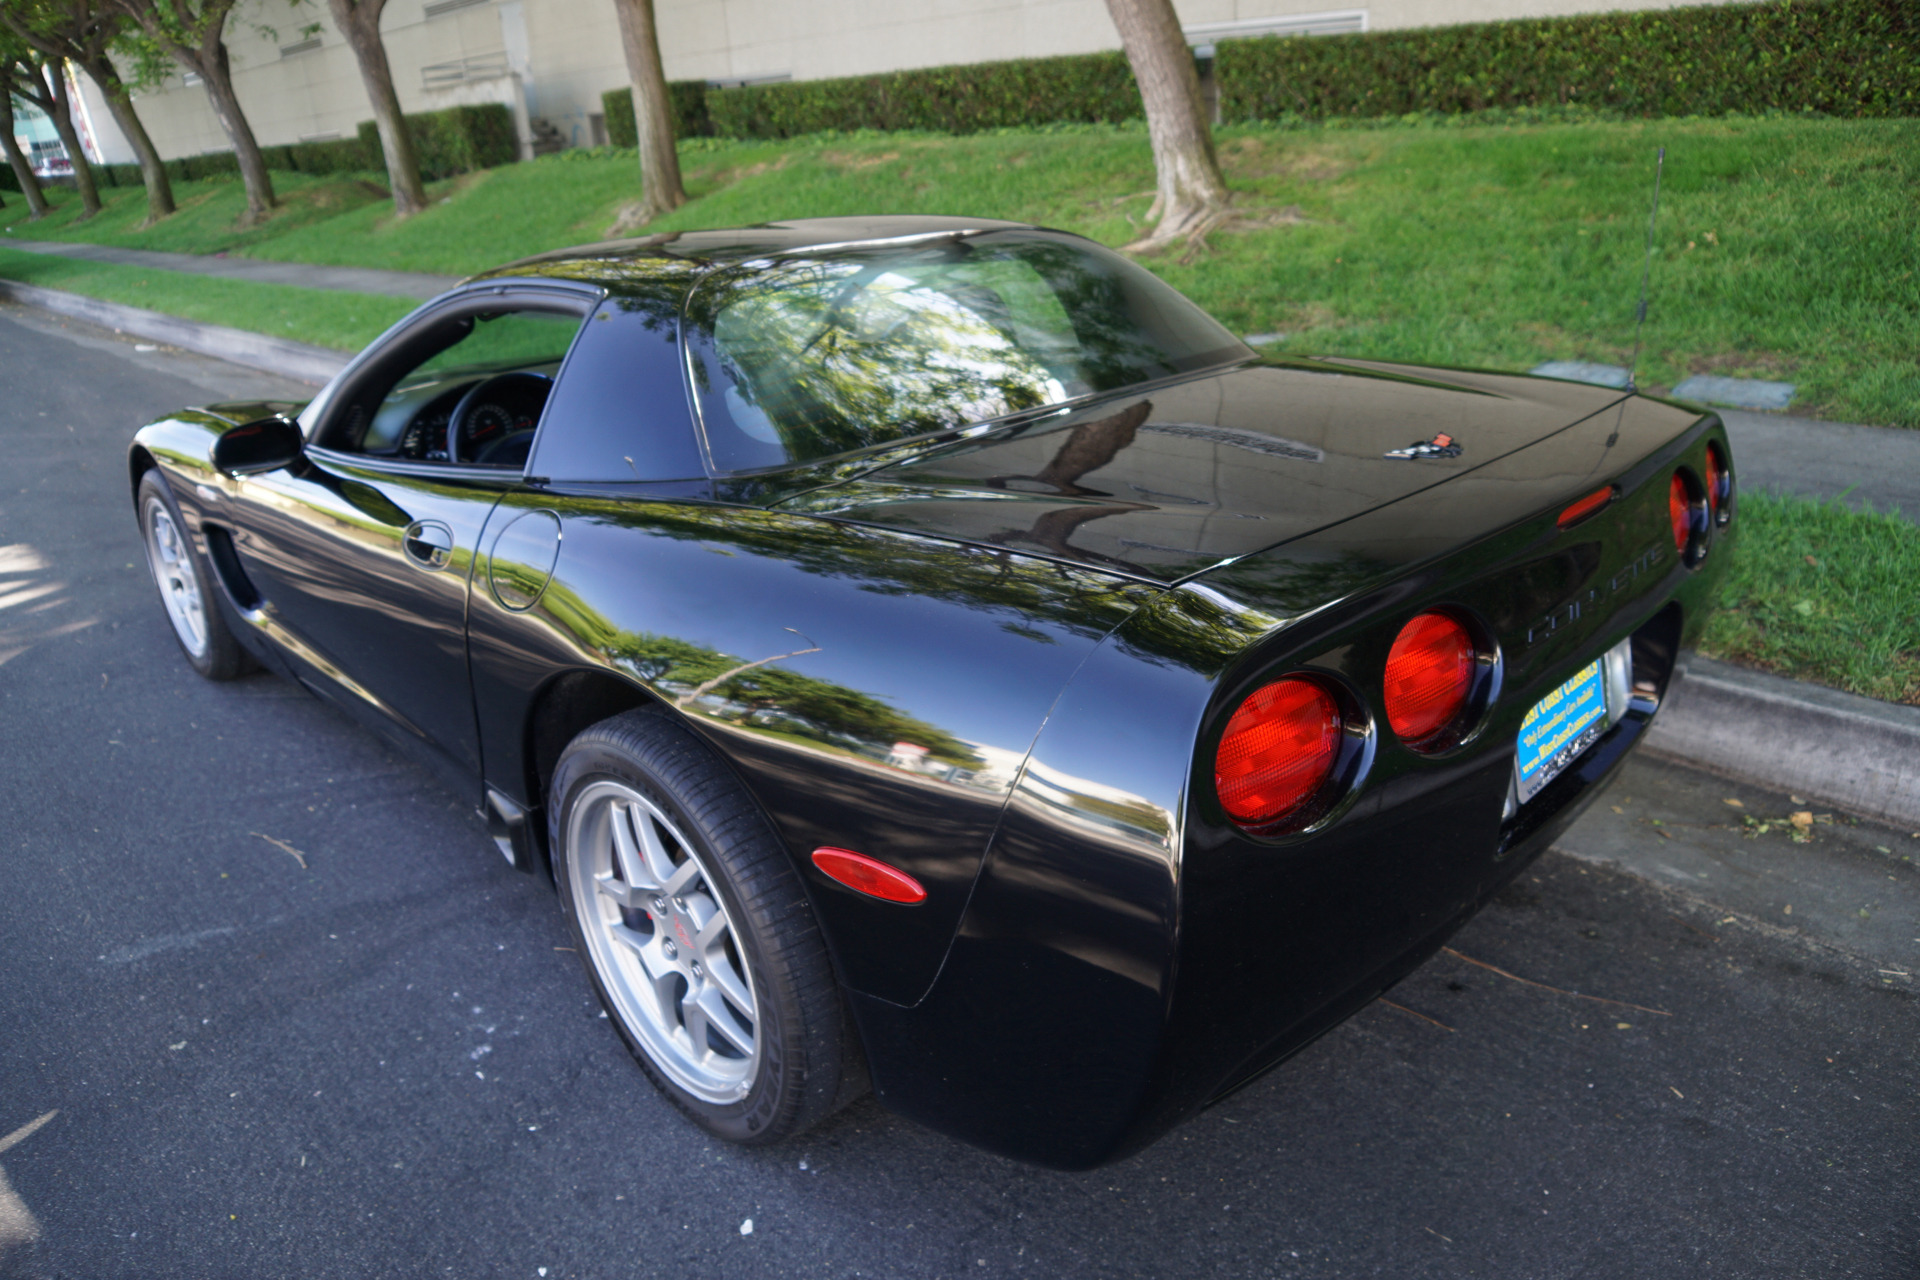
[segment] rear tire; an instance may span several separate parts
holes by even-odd
[[[610,1018],[649,1077],[691,1119],[719,1137],[746,1144],[772,1143],[805,1131],[864,1090],[864,1065],[820,932],[793,864],[756,806],[720,760],[688,730],[657,712],[639,708],[590,727],[571,742],[558,761],[549,793],[549,830],[559,896],[588,975]]]
[[[135,499],[150,569],[176,639],[187,661],[201,676],[214,681],[232,680],[249,668],[247,656],[227,625],[214,593],[218,590],[204,558],[195,549],[169,487],[159,471],[151,468],[141,477]]]

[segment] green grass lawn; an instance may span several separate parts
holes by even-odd
[[[1856,512],[1841,503],[1749,493],[1739,500],[1740,546],[1699,650],[1704,654],[1880,699],[1920,706],[1920,526],[1900,515]]]
[[[177,213],[150,227],[141,228],[148,210],[143,187],[102,189],[103,212],[90,220],[79,220],[82,207],[75,191],[62,187],[47,191],[54,210],[39,223],[29,223],[24,199],[11,199],[0,213],[0,225],[21,238],[86,242],[182,253],[240,253],[316,223],[324,224],[370,204],[388,208],[386,187],[372,180],[375,175],[328,175],[319,177],[275,171],[271,176],[282,203],[266,224],[245,230],[236,225],[245,208],[244,191],[237,180],[183,181],[173,183]]]
[[[1221,233],[1191,263],[1159,258],[1149,265],[1241,333],[1285,333],[1274,349],[1511,368],[1567,357],[1626,364],[1631,352],[1655,145],[1669,149],[1641,384],[1667,388],[1695,371],[1796,381],[1796,411],[1842,420],[1920,427],[1920,121],[1781,119],[1221,129],[1217,138],[1226,173],[1253,220],[1296,206],[1305,222]],[[1120,245],[1138,236],[1154,179],[1143,129],[1083,127],[964,136],[864,135],[764,143],[688,142],[682,151],[692,203],[647,229],[668,230],[849,213],[954,213],[1038,221]],[[277,176],[290,205],[262,228],[239,232],[237,183],[182,184],[182,213],[141,232],[142,193],[116,190],[110,210],[91,223],[71,223],[68,192],[56,217],[28,227],[20,201],[0,212],[22,235],[454,274],[604,235],[638,185],[631,156],[573,152],[434,185],[430,210],[396,224],[366,178]]]
[[[317,290],[73,260],[6,249],[0,241],[0,277],[187,318],[355,352],[416,306],[408,299]]]

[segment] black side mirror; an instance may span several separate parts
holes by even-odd
[[[304,439],[297,424],[285,417],[271,416],[233,427],[220,436],[211,450],[211,460],[215,468],[223,474],[233,476],[255,474],[287,467],[300,458],[304,447]]]

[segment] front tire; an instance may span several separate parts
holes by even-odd
[[[227,625],[214,595],[216,588],[203,557],[195,551],[174,498],[159,470],[147,470],[140,479],[136,501],[149,567],[180,648],[191,666],[203,677],[216,681],[231,680],[244,672],[248,665],[245,653]]]
[[[767,822],[725,766],[688,729],[642,708],[583,730],[561,754],[550,790],[550,834],[559,894],[580,954],[607,1013],[654,1084],[697,1124],[730,1141],[760,1145],[796,1135],[828,1116],[865,1083],[860,1057],[822,938],[798,876]]]

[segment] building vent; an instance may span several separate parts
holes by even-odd
[[[467,83],[496,79],[506,76],[511,72],[508,57],[504,50],[491,52],[421,67],[423,88],[430,91],[449,88]]]
[[[733,88],[791,82],[792,77],[790,71],[756,76],[714,79],[710,79],[705,83],[712,88]]]
[[[1329,35],[1364,33],[1367,29],[1368,10],[1356,9],[1257,18],[1198,24],[1184,27],[1183,32],[1197,57],[1205,59],[1214,56],[1215,42],[1221,39],[1267,36]]]
[[[294,57],[321,49],[323,41],[318,35],[290,45],[280,47],[279,52],[282,59]]]
[[[425,18],[430,19],[449,13],[487,3],[489,0],[436,0],[425,5],[423,11]]]

